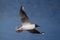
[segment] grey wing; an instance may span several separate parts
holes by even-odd
[[[37,31],[39,30],[33,29],[31,30],[27,30],[31,33],[36,34],[41,34],[41,32]]]
[[[20,10],[20,14],[22,23],[29,23],[29,19],[27,15],[24,10],[23,6],[21,6]]]

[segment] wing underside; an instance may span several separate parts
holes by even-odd
[[[31,30],[27,30],[31,33],[36,34],[41,34],[41,32],[37,31],[39,30],[33,29]]]

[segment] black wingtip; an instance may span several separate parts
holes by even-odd
[[[20,10],[24,10],[24,6],[21,6]]]

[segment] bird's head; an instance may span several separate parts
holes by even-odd
[[[17,27],[16,32],[22,32],[24,30],[22,28],[18,28]]]

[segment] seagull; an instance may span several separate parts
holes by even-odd
[[[21,6],[20,11],[19,9],[19,13],[21,17],[22,26],[16,29],[16,32],[23,32],[21,31],[25,30],[33,34],[44,34],[44,32],[40,32],[35,28],[39,27],[40,27],[40,26],[36,24],[32,24],[29,19],[29,18],[26,13],[24,7],[25,6]]]

